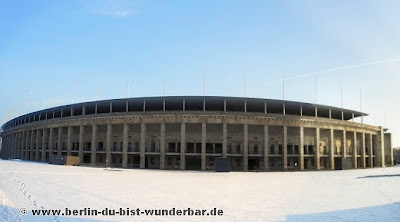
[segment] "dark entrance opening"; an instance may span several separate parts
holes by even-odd
[[[201,170],[201,157],[186,157],[186,170]]]
[[[88,164],[90,163],[90,154],[84,154],[83,157],[83,163]]]
[[[259,159],[253,159],[249,158],[248,161],[248,170],[259,170],[259,163],[260,163]]]
[[[134,157],[133,155],[132,162],[132,167],[137,168],[141,167],[140,166],[140,157],[139,155],[135,155]]]
[[[342,170],[342,158],[340,157],[336,157],[334,158],[335,170]]]
[[[115,167],[122,167],[122,155],[120,154],[112,154],[112,166]]]
[[[369,157],[366,157],[366,161],[365,159],[366,163],[366,167],[372,167],[370,165],[370,161]]]

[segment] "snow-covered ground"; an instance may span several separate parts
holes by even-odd
[[[400,167],[336,171],[306,172],[236,172],[226,173],[179,171],[144,170],[136,169],[111,169],[85,167],[59,166],[26,161],[0,159],[0,221],[122,221],[174,221],[178,220],[191,221],[400,221]],[[81,209],[88,208],[102,210],[106,208],[111,209],[128,208],[133,209],[205,209],[210,210],[214,208],[223,209],[223,216],[64,216],[33,216],[30,210],[41,209]],[[23,217],[20,213],[21,208],[27,209],[28,214]]]

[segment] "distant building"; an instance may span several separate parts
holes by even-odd
[[[243,171],[254,170],[268,171],[273,170],[293,170],[296,165],[298,170],[312,170],[380,167],[393,164],[393,154],[390,133],[385,133],[383,127],[357,123],[351,120],[357,117],[368,115],[357,111],[322,105],[288,101],[250,98],[197,96],[133,98],[89,102],[63,106],[42,110],[24,115],[11,120],[2,126],[4,147],[1,153],[1,158],[18,158],[23,160],[48,161],[50,155],[66,155],[79,156],[82,165],[105,166],[128,168],[138,167],[143,168],[202,170],[214,170],[216,157],[229,157],[231,170]]]

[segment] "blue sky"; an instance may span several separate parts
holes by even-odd
[[[75,102],[93,101],[96,95],[96,80],[99,75],[99,99],[126,97],[127,78],[131,80],[130,96],[163,96],[164,66],[166,71],[167,95],[203,95],[203,68],[205,67],[207,78],[207,95],[244,96],[244,72],[247,72],[247,97],[282,99],[282,73],[286,78],[285,99],[313,103],[315,99],[314,76],[294,77],[317,72],[317,103],[341,107],[340,89],[343,82],[343,107],[360,111],[360,89],[362,89],[362,111],[371,114],[364,119],[366,123],[388,127],[394,134],[394,145],[400,145],[400,118],[397,113],[400,107],[398,103],[398,86],[400,82],[400,17],[398,1],[106,1],[73,0],[68,1],[0,1],[0,120],[2,124],[11,117],[53,106],[54,93],[57,105],[71,103],[73,90]]]

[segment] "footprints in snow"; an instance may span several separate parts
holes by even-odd
[[[13,175],[13,181],[15,181],[18,185],[19,183],[19,189],[24,196],[30,201],[35,208],[39,208],[44,211],[45,207],[41,205],[38,205],[37,201],[33,199],[31,195],[29,194],[28,193],[25,189],[26,186],[24,182],[22,182],[18,176],[13,172],[8,172]],[[53,217],[53,221],[61,222],[58,216],[54,215]]]

